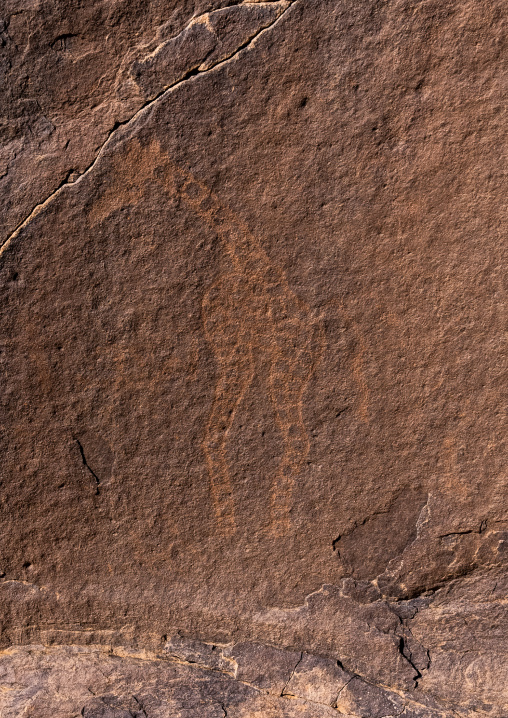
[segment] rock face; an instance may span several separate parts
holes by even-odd
[[[287,0],[235,3],[228,0],[92,0],[86,3],[4,0],[0,22],[2,93],[0,133],[0,359],[2,366],[0,517],[0,716],[116,718],[306,716],[504,718],[508,713],[508,484],[506,476],[506,167],[506,9],[503,1],[443,0]]]

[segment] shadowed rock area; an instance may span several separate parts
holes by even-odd
[[[236,2],[229,0],[86,0],[5,0],[0,10],[0,360],[2,367],[0,513],[0,718],[230,718],[347,716],[357,718],[505,718],[508,713],[508,555],[506,262],[506,4],[449,0],[291,0]]]

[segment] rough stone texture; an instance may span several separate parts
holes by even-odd
[[[505,717],[508,712],[506,389],[506,4],[450,0],[280,0],[276,2],[93,0],[82,3],[6,0],[1,7],[0,230],[1,346],[0,619],[0,716],[117,718],[214,716]]]
[[[284,690],[284,695],[300,696],[308,700],[333,707],[337,706],[338,697],[347,684],[352,680],[352,675],[343,670],[337,662],[303,653],[301,659],[297,664]]]
[[[429,704],[425,697],[400,695],[363,681],[358,676],[350,676],[344,685],[344,671],[331,663],[307,654],[296,655],[277,649],[264,647],[265,656],[271,651],[270,662],[265,665],[267,674],[282,670],[293,661],[294,676],[299,669],[299,678],[293,685],[294,692],[279,691],[280,685],[266,683],[262,688],[258,685],[260,645],[242,644],[235,674],[217,669],[214,661],[197,663],[165,658],[142,650],[107,649],[96,646],[50,646],[35,645],[5,649],[0,655],[0,708],[5,718],[23,715],[49,716],[53,718],[83,716],[90,718],[143,718],[147,716],[181,718],[195,716],[220,716],[309,718],[371,716],[388,718],[402,715],[417,718],[444,718],[445,713]],[[322,701],[323,693],[315,694],[316,666],[327,686],[335,691],[335,698],[331,704]],[[224,653],[224,647],[202,644],[200,654]],[[249,673],[258,677],[253,684],[246,679]],[[197,641],[193,640],[193,650],[197,649]],[[225,650],[236,650],[235,644]]]

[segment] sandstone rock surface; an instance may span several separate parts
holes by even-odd
[[[508,713],[508,483],[506,475],[507,350],[506,343],[506,5],[500,0],[285,0],[239,3],[228,0],[91,0],[85,3],[5,0],[0,11],[0,70],[3,79],[0,126],[0,361],[2,366],[0,516],[0,718],[305,716],[505,718]]]

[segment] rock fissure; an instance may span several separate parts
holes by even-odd
[[[441,539],[449,537],[466,535],[474,533],[482,533],[481,529],[476,530],[470,529],[466,530],[446,533],[444,534],[440,534],[439,537]]]
[[[90,466],[85,455],[84,449],[81,443],[77,438],[75,440],[78,446],[83,466],[85,467],[92,477],[95,483],[95,494],[100,496],[100,486],[101,482],[98,476]]]
[[[143,717],[145,718],[149,718],[149,717],[145,709],[143,704],[136,695],[132,696],[137,705],[138,705]]]
[[[344,686],[342,686],[338,692],[333,704],[333,708],[334,706],[336,708],[339,698],[341,694],[347,687],[356,676],[355,675],[351,675],[351,676]]]
[[[289,677],[280,694],[281,697],[284,696],[286,689],[294,675],[296,670],[300,664],[303,658],[304,653],[302,651],[298,660],[298,661],[294,667]]]
[[[408,649],[406,639],[401,636],[398,647],[401,654],[409,663],[414,670],[416,675],[413,678],[415,690],[418,686],[418,680],[422,675],[420,671],[413,661],[411,651]]]

